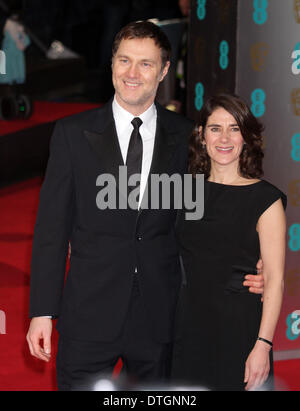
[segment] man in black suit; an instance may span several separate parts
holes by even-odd
[[[100,209],[97,199],[99,193],[98,176],[111,175],[118,181],[119,166],[126,164],[129,176],[136,173],[142,175],[137,189],[137,200],[140,205],[151,174],[184,175],[187,165],[187,141],[194,125],[188,120],[163,108],[154,102],[158,85],[167,74],[170,63],[170,43],[158,27],[148,21],[128,24],[117,36],[114,44],[112,69],[115,98],[102,108],[86,112],[58,121],[51,142],[50,156],[45,179],[40,195],[40,202],[33,243],[30,307],[31,322],[27,337],[31,354],[46,361],[50,359],[52,320],[44,316],[58,317],[57,327],[60,334],[57,361],[58,388],[62,390],[88,388],[103,373],[111,373],[120,356],[125,368],[135,382],[164,381],[169,375],[175,310],[181,281],[181,270],[174,230],[176,217],[176,209],[150,209],[132,208]],[[70,267],[64,287],[66,257],[71,243]],[[38,342],[43,339],[43,346]]]

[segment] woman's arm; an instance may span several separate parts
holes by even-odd
[[[257,229],[259,236],[261,255],[264,265],[264,296],[262,317],[258,336],[270,341],[272,341],[279,316],[281,308],[284,285],[284,274],[286,234],[286,222],[285,215],[281,199],[279,199],[268,208],[260,217],[257,225]],[[268,376],[270,367],[269,362],[269,352],[271,347],[266,343],[262,341],[257,341],[246,362],[245,376],[246,388],[247,390],[256,388],[263,384]]]

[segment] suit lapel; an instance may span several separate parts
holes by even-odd
[[[166,172],[169,161],[173,154],[172,147],[174,148],[174,145],[164,129],[160,121],[158,121],[157,126],[152,162],[150,170],[150,174],[160,174]]]
[[[124,164],[119,144],[116,133],[115,126],[113,120],[106,128],[103,132],[99,133],[88,131],[84,131],[86,137],[93,151],[96,155],[101,165],[101,169],[103,168],[106,173],[112,174],[116,177],[118,176],[119,166],[124,165]]]
[[[84,133],[92,150],[96,156],[101,167],[101,173],[105,173],[113,175],[116,182],[117,188],[119,188],[119,167],[124,165],[123,159],[118,139],[114,120],[113,118],[111,101],[104,106],[102,112],[99,112],[99,117],[97,120],[98,132],[85,130]]]

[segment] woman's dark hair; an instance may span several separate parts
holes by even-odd
[[[204,142],[205,130],[208,118],[216,109],[223,108],[235,118],[240,129],[245,143],[240,155],[239,168],[240,175],[246,178],[258,178],[263,175],[262,162],[264,155],[262,147],[263,143],[262,133],[264,129],[263,126],[252,113],[248,106],[238,96],[229,94],[219,94],[208,98],[205,102],[200,112],[198,128],[193,132],[190,140],[189,153],[189,172],[194,175],[197,173],[203,173],[207,179],[210,175],[211,163],[210,158],[203,143]],[[198,131],[200,126],[202,126],[202,133]]]
[[[112,51],[112,57],[114,57],[123,39],[140,39],[149,38],[153,39],[156,45],[161,49],[162,69],[163,69],[168,61],[170,61],[171,55],[171,46],[168,38],[164,32],[155,24],[149,21],[138,21],[136,22],[132,22],[123,27],[120,32],[116,36],[113,44]]]

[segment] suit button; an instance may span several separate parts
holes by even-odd
[[[142,237],[140,236],[138,236],[137,239],[138,241],[142,241]]]

